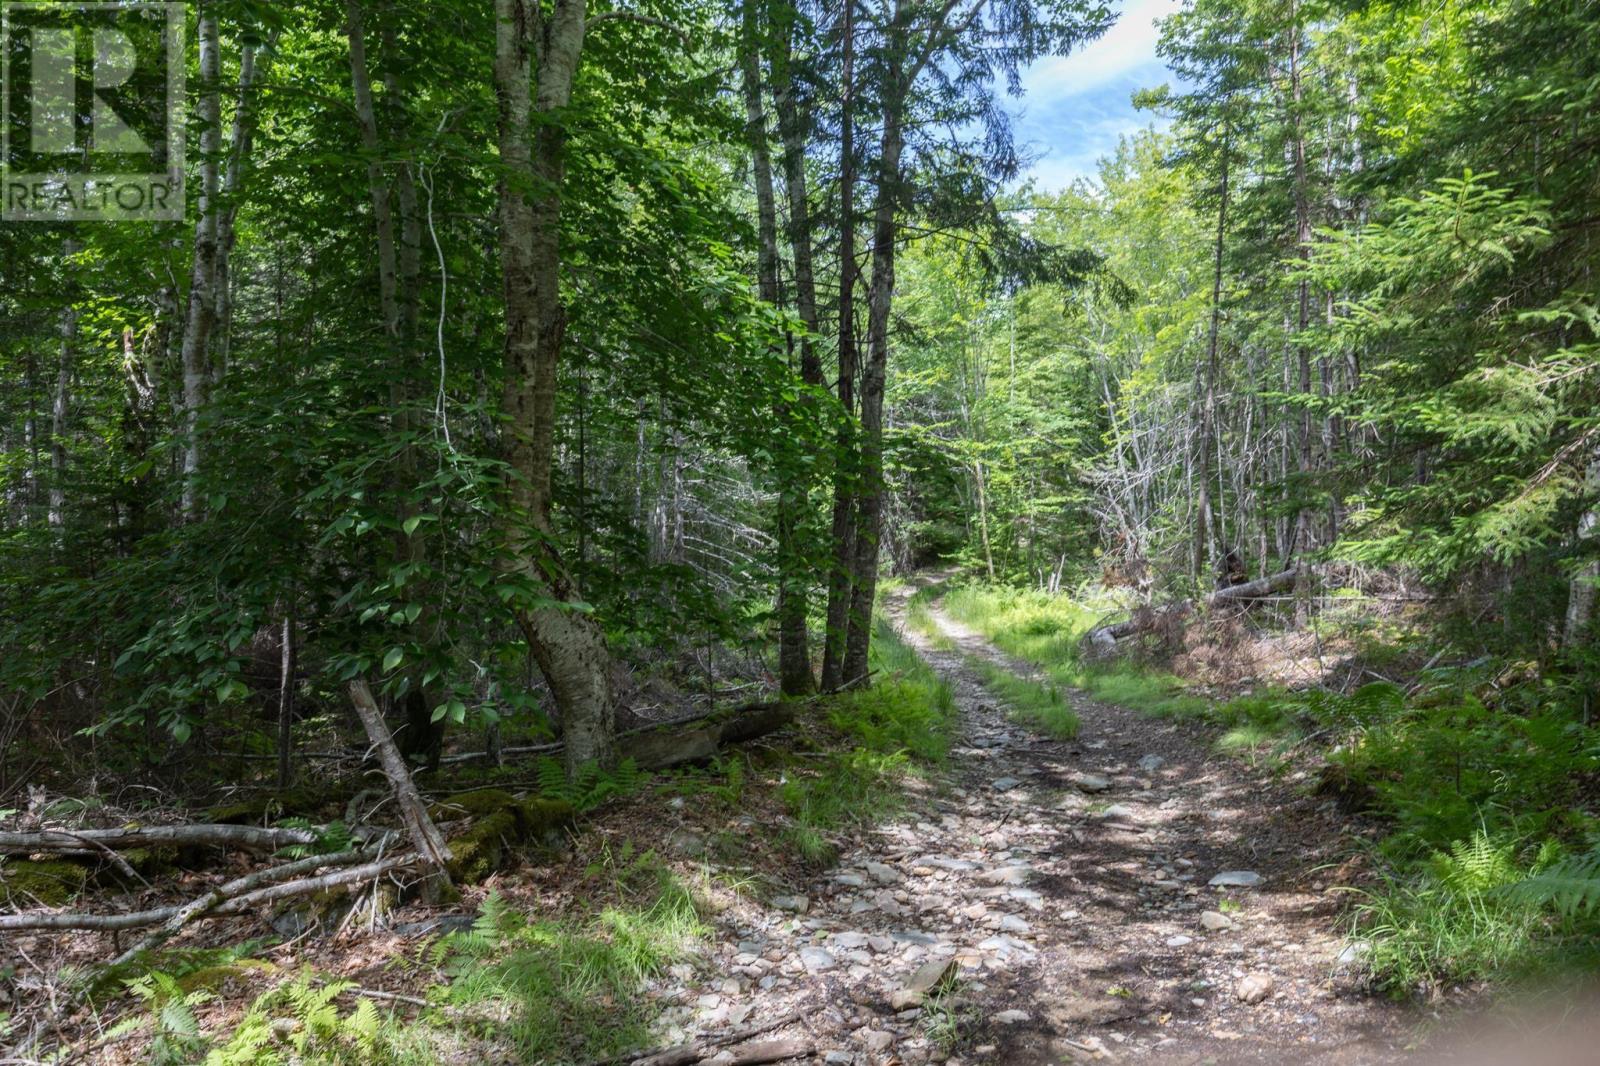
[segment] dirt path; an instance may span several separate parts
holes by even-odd
[[[942,642],[908,630],[905,637],[954,687],[962,725],[944,788],[918,802],[919,810],[886,826],[797,895],[770,901],[780,912],[734,918],[715,984],[687,979],[679,994],[683,1029],[714,1028],[802,1009],[805,1021],[787,1032],[811,1034],[830,1064],[953,1063],[1032,1064],[1111,1060],[1156,1063],[1382,1063],[1400,1061],[1415,1016],[1359,993],[1341,973],[1337,902],[1324,867],[1341,857],[1337,812],[1212,751],[1209,738],[1193,728],[1069,695],[1083,727],[1074,741],[1050,741],[1012,722],[968,661],[978,656],[1024,675],[1029,672],[933,606]],[[918,967],[946,957],[955,959],[961,971],[953,1009],[963,1034],[950,1051],[933,1013],[896,1009],[895,994]],[[1255,888],[1209,886],[1211,878],[1228,870],[1260,875]],[[910,588],[888,597],[891,616],[902,622]],[[1241,1002],[1241,981],[1266,989],[1260,1002]]]

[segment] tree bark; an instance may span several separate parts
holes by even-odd
[[[1213,280],[1202,405],[1199,468],[1199,523],[1195,536],[1196,558],[1195,577],[1204,579],[1207,562],[1216,559],[1218,554],[1211,493],[1211,467],[1217,454],[1216,397],[1224,254],[1229,194],[1231,130],[1225,113],[1222,142],[1220,184],[1213,259]]]
[[[500,244],[506,313],[504,410],[508,417],[503,446],[512,473],[508,489],[509,514],[503,530],[511,554],[510,571],[549,598],[549,606],[520,607],[517,615],[560,712],[569,774],[592,762],[608,766],[613,760],[613,703],[609,656],[599,624],[576,604],[580,596],[555,547],[551,514],[557,374],[566,317],[559,290],[561,267],[559,236],[566,133],[564,117],[581,53],[585,27],[585,0],[557,0],[547,15],[532,0],[496,0],[495,78],[499,103],[499,141],[502,176],[499,190]],[[537,88],[530,99],[535,49],[539,59]]]
[[[427,805],[416,788],[410,770],[394,744],[389,730],[366,682],[360,679],[350,682],[348,690],[357,713],[370,739],[393,791],[410,839],[421,861],[428,870],[428,884],[425,890],[430,902],[435,902],[450,883],[446,866],[452,857],[449,847],[428,813]]]
[[[346,0],[347,34],[353,96],[366,164],[367,190],[375,228],[381,324],[389,349],[389,413],[394,433],[408,438],[415,425],[412,403],[417,287],[420,268],[420,222],[417,216],[415,191],[408,167],[399,167],[393,193],[381,162],[383,145],[372,91],[361,0]],[[406,675],[400,704],[404,712],[398,722],[400,752],[409,759],[424,756],[430,769],[438,766],[446,722],[433,720],[432,711],[440,700],[423,685],[421,672],[413,669]],[[420,525],[405,531],[418,509],[410,499],[417,483],[418,460],[416,448],[409,442],[401,446],[392,473],[397,505],[394,551],[397,562],[419,569],[426,559],[426,547]],[[425,646],[434,627],[433,597],[425,584],[411,594],[424,608],[406,631],[411,642]],[[390,116],[400,111],[399,88],[392,71],[384,74]],[[396,46],[392,27],[384,27],[383,38],[391,50]]]
[[[294,607],[292,597],[285,609],[282,627],[279,698],[277,712],[277,784],[280,790],[288,788],[292,779],[293,718],[296,659]]]
[[[232,847],[252,851],[273,851],[286,846],[310,844],[316,841],[317,833],[312,830],[217,824],[153,826],[108,829],[46,830],[35,832],[0,832],[0,854],[25,854],[42,852],[99,854],[98,846],[120,849],[166,845]]]
[[[332,887],[378,876],[416,861],[416,855],[403,855],[364,863],[373,854],[368,851],[348,851],[315,856],[259,871],[232,880],[183,905],[155,908],[143,911],[106,915],[32,912],[0,916],[0,931],[81,929],[112,932],[171,922],[188,913],[179,926],[195,918],[243,913],[264,902],[317,892]],[[298,875],[329,867],[341,867],[330,873],[303,879]],[[124,956],[124,960],[156,944],[143,943]]]
[[[1568,602],[1564,622],[1562,645],[1568,651],[1577,649],[1584,643],[1591,622],[1600,574],[1600,560],[1591,559],[1581,564],[1571,579]],[[1600,515],[1597,511],[1597,505],[1591,502],[1580,517],[1575,542],[1579,551],[1593,551],[1593,540],[1600,525]],[[1600,449],[1596,449],[1586,468],[1586,487],[1591,495],[1600,491]]]
[[[842,9],[841,109],[840,116],[840,225],[838,327],[838,397],[842,412],[835,452],[834,498],[831,522],[832,563],[828,587],[821,686],[827,692],[839,691],[845,680],[844,662],[852,589],[852,570],[855,548],[855,500],[854,435],[851,424],[855,411],[856,344],[854,318],[855,250],[854,62],[854,0],[845,0]]]
[[[776,513],[776,563],[777,577],[776,614],[779,631],[779,673],[781,690],[788,695],[804,695],[813,688],[809,659],[807,624],[807,596],[804,553],[797,538],[805,496],[798,469],[793,464],[778,471],[780,482]],[[776,205],[761,73],[763,30],[759,0],[744,0],[741,16],[741,81],[757,206],[758,259],[757,264],[758,293],[762,301],[778,309],[782,303],[777,238]],[[775,413],[780,425],[793,417],[787,405],[781,403]]]
[[[906,89],[901,70],[902,59],[891,52],[887,59],[889,95],[885,101],[874,215],[872,274],[869,291],[866,365],[863,369],[860,426],[860,482],[857,496],[851,596],[843,671],[844,685],[864,684],[869,672],[868,662],[879,556],[884,487],[883,468],[883,408],[887,366],[889,325],[895,275],[895,244],[901,187],[900,158],[903,146],[902,111]]]
[[[216,292],[219,243],[219,163],[221,150],[220,65],[220,35],[216,0],[206,0],[199,7],[198,26],[200,84],[197,109],[200,126],[200,184],[190,286],[181,352],[184,443],[183,452],[181,510],[186,521],[198,517],[198,473],[203,455],[199,421],[209,400],[214,377],[209,363],[210,339],[216,319],[217,301]]]
[[[1300,66],[1300,11],[1298,3],[1291,3],[1289,9],[1289,47],[1292,111],[1293,189],[1296,231],[1296,254],[1303,270],[1310,262],[1312,231],[1302,109],[1303,90]],[[1301,338],[1295,346],[1299,391],[1303,400],[1299,411],[1296,464],[1300,479],[1298,494],[1307,491],[1313,466],[1311,410],[1306,404],[1311,392],[1311,364],[1309,348]],[[1311,509],[1302,502],[1296,514],[1295,550],[1298,558],[1295,588],[1295,614],[1297,626],[1309,623],[1311,589],[1308,554],[1312,549]],[[1309,324],[1309,282],[1303,273],[1297,284],[1297,330],[1303,335]]]
[[[277,31],[273,30],[264,48],[246,44],[242,50],[238,92],[233,119],[227,170],[222,180],[222,192],[218,225],[218,243],[216,277],[216,357],[212,362],[213,384],[219,383],[226,373],[230,358],[232,312],[231,257],[236,241],[236,222],[245,174],[249,164],[258,117],[258,87],[267,70],[272,49],[277,39]]]
[[[65,523],[65,484],[68,461],[67,444],[72,382],[76,359],[78,324],[77,307],[69,303],[63,311],[60,326],[60,346],[56,380],[51,403],[50,448],[51,472],[48,495],[47,524],[54,531],[62,531]],[[78,251],[78,242],[69,239],[63,245],[64,257],[69,258]]]

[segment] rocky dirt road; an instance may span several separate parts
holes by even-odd
[[[911,811],[842,856],[839,866],[761,908],[724,916],[709,967],[682,968],[664,1025],[675,1035],[802,1013],[772,1037],[811,1036],[823,1060],[836,1066],[927,1062],[1021,1064],[1076,1062],[1365,1064],[1403,1061],[1417,1018],[1401,1008],[1363,994],[1349,975],[1334,874],[1325,867],[1346,855],[1342,817],[1331,805],[1216,753],[1203,730],[1070,695],[1083,727],[1070,742],[1044,738],[1011,721],[971,664],[978,656],[1021,674],[1029,671],[939,611],[930,612],[944,640],[909,631],[905,638],[954,686],[962,730],[942,787],[914,800]],[[890,614],[903,621],[909,588],[890,596]],[[930,1010],[921,989],[941,978]]]

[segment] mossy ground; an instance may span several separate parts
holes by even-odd
[[[84,890],[90,871],[88,866],[67,860],[40,860],[6,859],[0,866],[0,905],[27,909],[38,906],[57,907],[70,902]]]

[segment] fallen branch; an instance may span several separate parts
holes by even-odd
[[[273,851],[289,845],[316,843],[318,833],[311,829],[267,828],[246,825],[200,824],[194,825],[129,827],[113,829],[45,830],[34,832],[0,832],[0,853],[67,852],[78,854],[99,854],[104,849],[124,850],[130,848],[167,845],[232,847],[252,851]]]
[[[792,721],[797,709],[793,702],[757,705],[707,716],[694,721],[691,728],[684,728],[684,723],[671,723],[633,732],[618,739],[618,758],[631,759],[642,770],[661,770],[685,763],[707,761],[714,757],[722,746],[749,741],[777,730]]]
[[[309,894],[342,884],[368,879],[415,862],[415,855],[401,855],[310,878],[299,878],[303,874],[332,866],[347,866],[371,858],[372,852],[363,850],[321,855],[262,870],[220,885],[188,904],[114,915],[33,912],[0,916],[0,931],[84,929],[94,931],[122,931],[170,922],[189,912],[178,927],[196,918],[237,914],[263,903],[294,896]]]
[[[615,738],[620,758],[631,758],[643,769],[662,769],[685,762],[711,758],[717,746],[748,741],[781,727],[793,719],[797,703],[753,704],[707,714],[654,723],[619,733]],[[557,754],[564,750],[564,743],[555,742],[538,745],[500,748],[501,755],[528,754]],[[476,751],[445,756],[440,763],[445,764],[490,758],[490,751]],[[664,738],[684,738],[677,746]],[[707,749],[706,740],[711,739],[711,748]]]
[[[417,789],[405,761],[394,744],[391,734],[366,682],[358,679],[349,683],[348,690],[356,710],[379,757],[383,769],[389,780],[412,843],[427,873],[424,896],[428,903],[436,903],[451,886],[447,866],[452,857],[450,849],[429,815],[426,804]]]
[[[1195,609],[1194,601],[1186,600],[1156,608],[1135,612],[1134,617],[1121,622],[1100,626],[1089,631],[1082,640],[1091,647],[1109,650],[1115,647],[1116,641],[1136,633],[1149,630],[1170,619],[1181,618]],[[1202,606],[1209,609],[1235,602],[1263,598],[1294,585],[1297,575],[1295,568],[1218,590],[1200,600]]]

